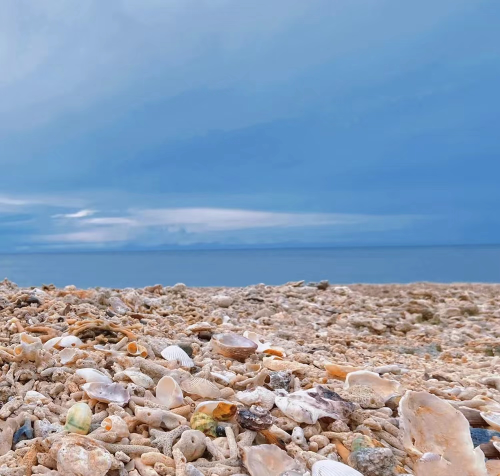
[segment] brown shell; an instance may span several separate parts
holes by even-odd
[[[231,333],[225,334],[217,334],[213,336],[211,341],[213,349],[218,353],[226,357],[241,361],[243,361],[251,355],[254,354],[258,347],[256,343],[240,335]]]
[[[239,424],[242,428],[250,430],[255,431],[265,430],[271,427],[273,423],[273,418],[268,412],[260,413],[254,413],[249,410],[243,409],[237,411],[237,420]]]

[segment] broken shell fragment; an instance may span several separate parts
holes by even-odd
[[[398,381],[386,379],[379,376],[379,374],[368,371],[362,370],[349,373],[346,378],[344,388],[348,389],[352,386],[366,386],[371,388],[379,395],[385,399],[385,401],[389,400],[393,396],[401,394],[403,390],[401,385]]]
[[[324,460],[318,461],[312,466],[312,476],[364,476],[360,472],[342,463],[330,460]]]
[[[251,355],[254,354],[258,346],[250,340],[240,335],[231,333],[225,334],[217,334],[212,337],[211,343],[215,352],[226,357],[241,361],[243,361]]]
[[[33,361],[37,360],[39,354],[43,347],[41,339],[37,337],[34,337],[29,334],[22,332],[20,335],[20,344],[14,347],[14,355],[20,357],[26,361]]]
[[[275,445],[264,444],[264,445],[245,447],[243,450],[243,463],[251,476],[280,476],[285,472],[297,469],[297,462],[285,452]]]
[[[117,383],[108,384],[96,382],[83,384],[82,388],[89,396],[89,397],[101,402],[108,403],[115,403],[122,406],[129,402],[130,396],[128,392],[124,387]]]
[[[182,389],[187,393],[197,395],[204,398],[220,398],[221,393],[218,387],[213,383],[203,378],[196,377],[192,377],[192,378],[182,381],[180,385]]]
[[[161,404],[165,406],[169,409],[178,407],[183,404],[184,399],[182,390],[178,383],[170,376],[163,376],[159,381],[156,388],[156,400]]]
[[[185,351],[176,345],[172,345],[165,348],[161,353],[162,357],[167,361],[175,363],[178,367],[182,367],[189,368],[194,367],[194,362]]]
[[[256,404],[268,410],[270,410],[274,407],[276,395],[271,391],[263,387],[258,387],[252,390],[241,391],[236,393],[236,398],[241,402],[248,406]]]
[[[73,405],[69,410],[66,417],[66,422],[64,428],[67,432],[74,433],[85,435],[89,433],[93,414],[91,409],[85,402],[80,402]]]
[[[58,353],[60,360],[61,364],[66,365],[74,362],[85,355],[85,354],[82,350],[75,348],[70,348],[72,347],[68,348],[65,348],[61,351]]]
[[[102,372],[96,369],[90,368],[82,368],[75,371],[76,375],[81,377],[88,383],[98,382],[99,383],[109,384],[113,383],[112,379]]]
[[[269,357],[264,357],[263,362],[264,367],[270,370],[275,371],[280,371],[301,372],[305,372],[308,368],[308,364],[303,364],[299,362],[290,361],[286,361],[277,356],[273,356]]]
[[[133,383],[146,389],[154,386],[154,381],[152,378],[138,370],[132,369],[127,369],[122,372],[133,382]]]
[[[243,334],[244,337],[254,342],[257,346],[256,353],[264,353],[272,355],[276,355],[282,357],[285,355],[285,351],[279,347],[273,346],[270,343],[262,342],[263,339],[257,334],[254,332],[249,331],[245,331]]]

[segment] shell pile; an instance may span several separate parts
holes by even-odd
[[[435,284],[330,286],[327,282],[315,283],[294,282],[281,286],[256,285],[245,288],[189,288],[182,284],[121,290],[42,287],[25,289],[5,280],[0,285],[0,476],[46,475],[51,476],[394,476],[404,474],[420,476],[496,476],[500,475],[500,285],[439,285]]]

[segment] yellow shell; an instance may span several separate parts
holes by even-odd
[[[198,412],[193,415],[190,422],[190,425],[193,430],[197,430],[202,432],[206,435],[216,437],[217,435],[216,431],[218,423],[212,416],[201,412]]]
[[[85,435],[89,433],[91,424],[92,416],[92,411],[86,403],[81,402],[73,405],[69,410],[67,414],[66,421],[64,428],[67,431],[74,433]]]

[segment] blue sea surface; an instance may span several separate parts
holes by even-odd
[[[213,250],[195,250],[140,252],[59,253],[43,254],[0,254],[0,279],[5,277],[21,286],[36,286],[52,283],[58,286],[73,284],[79,287],[141,287],[155,284],[172,285],[181,281],[190,286],[244,286],[258,283],[277,284],[298,280],[315,281],[327,279],[332,283],[346,284],[355,283],[405,283],[419,281],[444,282],[500,282],[500,246],[451,246],[447,247],[388,247],[366,248],[292,249]]]

